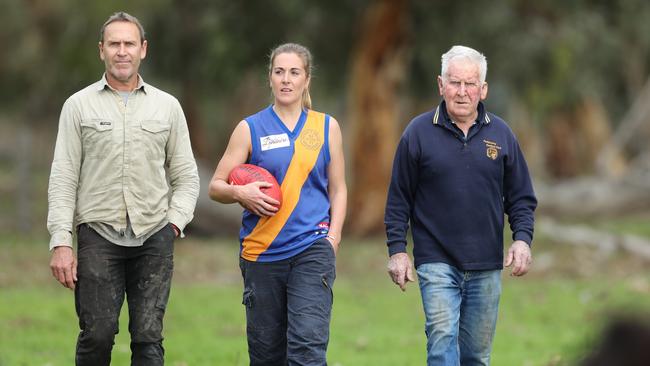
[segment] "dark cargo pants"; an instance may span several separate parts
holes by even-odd
[[[251,366],[300,365],[308,365],[313,366],[326,365],[326,352],[329,339],[329,328],[333,298],[332,288],[335,277],[335,256],[331,244],[325,239],[320,239],[303,252],[291,258],[275,262],[252,262],[240,258],[240,265],[244,281],[243,303],[246,309],[248,348]]]
[[[90,365],[95,366],[110,365],[112,348],[119,329],[118,321],[122,305],[126,294],[129,312],[129,330],[131,337],[131,365],[163,365],[162,328],[164,314],[169,295],[173,268],[173,241],[176,235],[169,224],[151,236],[141,247],[122,247],[109,242],[83,223],[78,229],[78,280],[75,290],[76,311],[79,318],[80,333],[78,337],[76,353],[76,365]]]

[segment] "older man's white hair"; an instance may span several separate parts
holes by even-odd
[[[441,76],[446,80],[448,76],[447,73],[449,65],[453,60],[460,59],[464,59],[476,64],[479,66],[479,77],[481,83],[485,82],[487,71],[487,61],[484,55],[474,49],[465,46],[455,45],[449,51],[442,55],[441,60],[442,61]]]

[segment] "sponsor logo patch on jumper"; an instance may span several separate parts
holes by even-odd
[[[265,136],[260,138],[261,148],[262,151],[284,147],[290,146],[290,142],[287,133],[272,135]]]
[[[483,141],[486,145],[486,156],[492,160],[496,160],[499,154],[499,150],[502,148],[495,142],[487,140],[483,140]]]

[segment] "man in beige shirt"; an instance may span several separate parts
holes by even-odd
[[[144,82],[138,72],[141,60],[146,56],[147,46],[142,25],[134,16],[121,12],[112,15],[102,26],[99,53],[107,68],[102,79],[71,96],[64,104],[61,114],[48,191],[49,208],[47,225],[51,236],[50,247],[52,254],[50,266],[54,277],[64,286],[74,291],[81,332],[77,338],[76,365],[109,365],[121,307],[126,293],[129,310],[129,324],[133,365],[162,365],[164,350],[162,346],[162,321],[170,290],[173,264],[173,242],[191,220],[198,195],[199,179],[190,143],[187,124],[179,102],[172,96]],[[77,262],[72,249],[72,228],[77,230]]]

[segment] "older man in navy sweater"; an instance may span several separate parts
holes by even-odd
[[[514,134],[502,119],[488,112],[481,101],[487,97],[488,87],[486,82],[487,62],[485,56],[473,49],[462,46],[455,46],[442,56],[442,70],[437,82],[442,100],[438,107],[413,119],[403,133],[396,152],[386,206],[385,219],[389,256],[388,271],[393,281],[404,291],[408,281],[414,281],[411,262],[406,252],[407,234],[410,223],[413,239],[413,254],[426,318],[427,352],[427,365],[489,365],[491,347],[496,324],[501,286],[500,276],[503,266],[512,266],[512,276],[521,276],[527,273],[532,258],[530,248],[533,236],[534,212],[537,204],[526,162]],[[504,261],[503,248],[504,213],[508,218],[513,235],[513,242]]]

